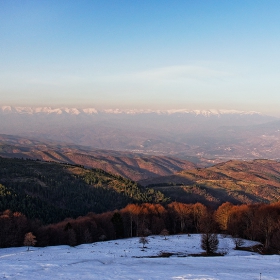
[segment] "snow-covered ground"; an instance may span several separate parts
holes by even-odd
[[[144,252],[138,238],[118,240],[81,245],[76,247],[61,246],[40,248],[32,248],[28,252],[26,247],[0,249],[0,279],[26,279],[30,280],[39,279],[76,279],[80,280],[87,279],[156,279],[160,280],[165,279],[181,280],[186,279],[215,280],[219,279],[232,280],[246,279],[255,280],[280,279],[280,255],[264,256],[249,252],[233,250],[234,245],[231,239],[220,237],[219,251],[228,253],[222,257],[192,257],[186,255],[201,252],[200,243],[200,235],[178,235],[169,237],[166,241],[162,236],[150,236]],[[162,251],[177,254],[167,258],[150,258],[150,256],[158,256]],[[253,245],[253,242],[246,241],[246,245]]]

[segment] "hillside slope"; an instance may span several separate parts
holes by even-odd
[[[27,138],[0,134],[0,156],[12,158],[22,158],[37,159],[45,161],[51,161],[74,164],[82,165],[89,168],[98,168],[114,174],[120,175],[135,181],[161,176],[166,176],[182,170],[195,168],[197,165],[190,161],[166,156],[152,156],[128,152],[124,152],[108,150],[98,150],[76,145],[69,145],[65,143],[32,140]],[[192,161],[196,161],[200,166],[210,163],[206,160],[195,158],[191,158]]]
[[[172,176],[160,177],[153,179],[140,181],[141,184],[150,186],[162,192],[173,200],[190,203],[198,201],[209,205],[218,205],[224,202],[229,201],[233,203],[240,203],[275,202],[280,200],[280,162],[269,160],[262,160],[244,161],[232,160],[227,162],[218,164],[211,167],[182,171]]]
[[[8,159],[0,157],[0,212],[8,209],[21,212],[30,218],[36,218],[44,222],[52,222],[59,221],[68,217],[75,217],[92,212],[99,213],[124,207],[129,203],[156,202],[163,202],[167,199],[160,192],[156,192],[152,189],[145,189],[136,183],[120,176],[114,175],[98,169],[86,169],[80,166],[38,161],[17,159]]]
[[[234,245],[230,237],[220,237],[219,250],[228,254],[221,257],[188,257],[189,254],[199,254],[203,251],[200,247],[201,235],[174,235],[165,240],[160,236],[151,236],[145,250],[142,249],[138,238],[134,238],[80,245],[75,247],[65,246],[56,246],[40,248],[36,247],[29,251],[25,247],[0,249],[1,256],[0,269],[5,278],[18,280],[41,279],[45,280],[56,279],[59,274],[59,280],[118,279],[126,279],[135,280],[142,279],[149,280],[160,279],[165,280],[184,279],[203,280],[207,279],[226,280],[261,279],[280,280],[279,256],[275,255],[269,256],[234,249]],[[244,246],[250,247],[257,243],[246,240]],[[175,254],[171,257],[159,257],[165,254]]]

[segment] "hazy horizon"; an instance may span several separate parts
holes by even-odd
[[[117,108],[99,108],[91,106],[74,106],[31,106],[11,106],[7,104],[0,104],[0,110],[7,113],[10,112],[15,112],[14,110],[21,113],[40,113],[38,112],[47,113],[59,113],[59,111],[67,112],[71,114],[82,113],[90,114],[101,113],[109,113],[116,114],[123,113],[127,114],[156,113],[172,114],[177,113],[207,114],[213,115],[226,114],[258,114],[277,118],[277,115],[272,115],[266,114],[256,111],[245,111],[232,109],[214,108],[198,109],[200,108],[193,109],[185,108],[181,108],[173,109],[175,108],[159,109],[154,109],[146,108],[148,109],[132,108],[127,108],[123,109]]]
[[[106,109],[138,109],[164,110],[171,109],[208,110],[212,108],[222,110],[254,111],[269,115],[280,117],[279,104],[280,73],[279,69],[280,57],[280,39],[277,35],[280,25],[280,2],[271,0],[265,1],[180,1],[78,1],[1,1],[0,6],[0,49],[0,90],[1,104],[13,106],[52,107],[68,107]]]

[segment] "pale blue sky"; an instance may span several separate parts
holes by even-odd
[[[129,0],[118,1],[70,0],[33,0],[0,0],[0,89],[1,105],[59,106],[109,108],[177,109],[181,108],[194,109],[225,109],[252,110],[280,116],[280,25],[280,1],[262,0],[243,1],[233,0],[201,0],[183,1]]]

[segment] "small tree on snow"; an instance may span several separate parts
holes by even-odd
[[[143,247],[144,250],[145,246],[145,245],[149,243],[149,241],[147,237],[142,236],[141,238],[140,236],[139,243],[142,243]]]
[[[169,231],[167,229],[163,229],[160,234],[160,235],[164,236],[165,241],[167,239],[166,236],[169,235]]]
[[[31,246],[35,246],[35,245],[37,241],[36,242],[36,237],[31,233],[33,232],[29,232],[25,234],[24,242],[24,246],[27,246],[28,247],[28,251],[29,251],[29,247]]]
[[[219,242],[217,234],[211,233],[203,233],[201,236],[201,248],[206,251],[206,254],[209,255],[210,255],[216,252],[217,251]]]
[[[244,240],[238,237],[233,237],[233,241],[235,245],[235,249],[239,249],[243,244],[244,246]]]

